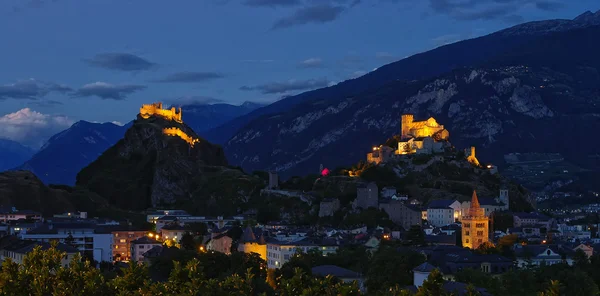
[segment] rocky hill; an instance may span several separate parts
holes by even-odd
[[[227,208],[216,209],[220,213],[235,211],[237,206],[245,201],[254,189],[256,183],[261,181],[245,175],[239,170],[228,168],[222,148],[201,138],[186,124],[156,116],[151,116],[145,119],[138,115],[138,117],[119,142],[110,148],[77,175],[77,185],[84,187],[106,198],[110,203],[123,209],[140,210],[152,207],[167,205],[183,205],[194,212],[208,212],[223,205]],[[165,135],[165,129],[179,129],[178,135]]]
[[[581,165],[592,166],[591,157],[597,153],[598,141],[590,132],[600,129],[600,55],[600,26],[591,26],[564,32],[548,33],[523,45],[514,45],[512,49],[492,56],[475,67],[457,69],[433,79],[410,81],[398,80],[374,89],[347,96],[313,99],[288,111],[258,118],[247,125],[228,141],[225,148],[231,161],[247,170],[264,169],[277,170],[285,176],[298,175],[316,171],[321,163],[330,168],[354,163],[364,158],[373,145],[380,144],[400,130],[400,114],[413,113],[416,120],[424,120],[432,116],[449,130],[452,143],[457,147],[477,146],[480,160],[501,164],[503,155],[512,152],[550,152],[561,153],[569,160]],[[447,60],[455,60],[451,54]]]
[[[507,52],[536,40],[558,32],[564,32],[596,25],[600,25],[600,11],[595,13],[587,12],[572,20],[551,20],[525,23],[488,35],[443,46],[382,66],[371,72],[358,78],[345,81],[332,86],[284,98],[272,104],[256,110],[208,131],[203,134],[216,143],[224,144],[233,137],[245,133],[244,127],[256,120],[266,116],[287,112],[297,105],[313,101],[331,102],[357,96],[366,92],[374,92],[390,83],[400,80],[427,80],[452,70],[464,67],[474,67],[496,56]],[[227,155],[230,156],[228,149],[225,147]]]
[[[4,139],[0,139],[0,171],[4,171],[13,168],[22,164],[29,159],[35,152],[34,150],[28,147],[24,146],[17,142],[10,140]]]
[[[75,178],[78,172],[97,158],[107,149],[113,145],[122,138],[125,132],[131,125],[131,122],[123,127],[112,123],[95,123],[84,121],[78,121],[69,128],[51,137],[39,151],[29,158],[20,163],[10,167],[19,170],[28,170],[32,172],[37,176],[46,184],[62,184],[71,186],[75,184]]]

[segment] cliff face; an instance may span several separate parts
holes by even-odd
[[[229,140],[225,147],[229,159],[248,170],[263,169],[276,170],[287,176],[316,172],[320,164],[333,168],[362,160],[373,145],[382,144],[386,139],[400,132],[400,115],[408,113],[415,114],[415,120],[425,120],[431,115],[450,132],[450,141],[457,147],[466,148],[472,145],[478,146],[478,156],[481,161],[501,164],[503,155],[512,152],[559,152],[572,162],[589,167],[593,156],[597,154],[598,140],[590,132],[600,129],[600,97],[597,86],[600,82],[600,59],[595,52],[600,50],[598,39],[600,27],[591,27],[586,29],[549,35],[494,58],[477,67],[456,70],[433,79],[414,81],[397,81],[375,89],[337,100],[327,99],[311,100],[291,110],[271,116],[264,116],[248,124]]]
[[[94,162],[80,172],[77,177],[77,184],[85,187],[108,199],[110,203],[125,209],[144,209],[148,207],[187,202],[198,196],[198,191],[206,182],[207,176],[216,170],[222,170],[227,164],[222,148],[212,144],[201,138],[190,128],[184,124],[154,116],[146,119],[139,117],[127,131],[123,139],[104,153]],[[168,135],[164,133],[164,128],[176,128],[189,137],[198,140],[192,145],[178,135]]]

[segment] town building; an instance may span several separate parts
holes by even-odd
[[[461,211],[462,213],[461,203],[455,200],[434,200],[429,203],[427,209],[427,220],[431,225],[439,227],[451,224],[461,219]]]
[[[161,246],[162,242],[156,240],[145,236],[131,242],[130,252],[131,254],[131,260],[137,262],[144,262],[144,254],[148,251],[157,246]]]
[[[223,253],[229,255],[231,254],[232,242],[232,238],[227,235],[227,231],[215,231],[211,233],[211,238],[206,244],[206,250],[213,251]]]
[[[444,144],[449,138],[449,132],[432,117],[431,117],[425,121],[414,121],[414,116],[410,114],[404,114],[401,118],[401,138],[398,144],[397,154],[405,154],[422,153],[429,154],[444,152]]]
[[[14,207],[0,207],[0,221],[5,223],[9,221],[28,220],[37,221],[41,221],[42,217],[41,213],[35,211],[25,210],[18,210]]]
[[[514,227],[531,226],[538,226],[550,230],[555,222],[554,219],[537,212],[527,213],[520,212],[518,213],[514,213],[513,216],[514,223]]]
[[[273,239],[267,242],[267,263],[269,269],[278,269],[290,260],[291,257],[299,251],[305,252],[305,253],[311,250],[318,250],[322,252],[322,254],[326,256],[337,251],[338,247],[334,240],[324,239],[321,241],[312,241],[308,238],[299,241],[291,242],[278,241]]]
[[[178,244],[182,237],[187,231],[185,227],[177,223],[172,223],[174,224],[170,224],[163,226],[160,230],[160,237],[161,237],[163,241],[170,240]]]
[[[440,270],[439,268],[429,263],[426,262],[413,269],[413,285],[406,288],[415,295],[418,290],[429,276],[429,274],[435,270]],[[467,284],[453,281],[447,280],[442,284],[442,289],[447,293],[453,295],[466,295],[468,286]],[[476,291],[482,296],[489,296],[491,295],[486,289],[475,287]],[[442,273],[445,279],[446,279],[445,273]]]
[[[131,242],[138,239],[148,235],[148,232],[140,230],[117,230],[111,232],[113,239],[113,249],[112,256],[114,261],[127,261],[131,260]]]
[[[422,226],[422,210],[418,206],[407,204],[403,202],[395,200],[386,200],[388,201],[383,201],[379,204],[379,208],[387,213],[391,221],[400,226],[406,230],[410,229],[411,226],[415,225]]]
[[[384,145],[379,145],[381,146],[374,146],[372,152],[371,152],[367,154],[367,162],[370,163],[376,164],[385,163],[392,159],[393,158],[395,154],[395,150],[392,148],[388,146]]]
[[[81,252],[84,257],[90,258],[98,262],[113,262],[113,234],[109,231],[105,231],[93,223],[85,222],[68,222],[64,223],[50,223],[42,224],[28,231],[21,231],[18,236],[22,239],[44,242],[58,241],[62,243],[70,241]]]
[[[244,231],[238,245],[238,251],[246,253],[257,253],[264,261],[268,260],[267,255],[267,244],[262,230],[258,229],[254,230],[249,225]],[[255,232],[260,233],[257,236]]]
[[[32,252],[35,247],[39,247],[43,250],[49,250],[52,246],[49,242],[43,242],[17,239],[14,237],[6,237],[2,240],[9,239],[11,240],[6,244],[1,244],[0,249],[0,262],[3,262],[9,258],[14,262],[18,264],[22,264],[24,259],[28,253]],[[67,267],[72,261],[76,254],[80,254],[78,248],[61,243],[59,243],[55,246],[58,251],[66,253],[65,254],[61,261],[61,266]]]
[[[526,245],[516,244],[514,248],[515,255],[517,259],[516,265],[521,268],[525,268],[529,266],[533,266],[550,265],[564,263],[571,265],[573,264],[573,257],[576,251],[571,248],[560,245],[549,245],[545,244],[535,245]]]
[[[509,210],[509,197],[507,189],[501,189],[498,196],[494,198],[484,198],[478,197],[480,207],[484,209],[484,212],[486,216],[490,217],[493,212],[505,211]],[[463,212],[467,212],[470,207],[471,203],[470,201],[464,201],[461,205]]]
[[[349,283],[356,282],[359,288],[363,293],[366,292],[365,283],[365,278],[360,273],[349,270],[338,266],[332,265],[319,265],[321,266],[316,266],[311,269],[312,274],[316,276],[324,277],[331,276],[335,277],[345,283]]]
[[[268,174],[269,178],[269,182],[267,188],[268,189],[275,189],[279,188],[279,178],[277,172],[271,172],[271,170]]]
[[[462,217],[462,246],[466,248],[476,249],[485,242],[489,242],[489,218],[484,214],[484,209],[480,207],[478,199],[475,191],[473,191],[470,208],[468,210]]]
[[[159,210],[153,211],[147,214],[147,222],[156,224],[156,220],[165,216],[179,217],[190,216],[192,216],[186,212],[187,211],[172,209],[174,210]]]
[[[357,188],[357,197],[353,204],[353,208],[358,208],[367,209],[371,207],[378,208],[379,191],[377,186],[375,182],[371,182],[366,185],[359,185]]]

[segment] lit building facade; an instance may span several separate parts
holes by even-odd
[[[464,214],[462,218],[462,245],[467,248],[476,249],[485,242],[489,242],[489,219],[485,214],[485,210],[481,208],[475,191],[473,191],[471,203],[467,213]]]

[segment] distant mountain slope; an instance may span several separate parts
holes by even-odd
[[[22,164],[26,161],[30,159],[35,152],[34,150],[28,147],[24,146],[17,142],[11,140],[5,139],[0,139],[0,172],[6,170],[11,169]]]
[[[17,168],[21,170],[28,170],[32,172],[41,180],[46,184],[55,184],[74,185],[76,176],[79,171],[93,161],[107,149],[113,145],[122,138],[126,130],[131,124],[124,126],[120,126],[110,123],[94,123],[83,121],[78,121],[69,128],[51,137],[43,147],[30,159]]]
[[[416,119],[425,119],[432,115],[450,131],[451,142],[458,147],[478,146],[479,160],[501,163],[503,155],[509,152],[557,152],[574,162],[589,167],[591,157],[597,153],[600,143],[593,132],[600,130],[600,53],[600,25],[570,31],[546,34],[491,57],[474,68],[454,70],[437,78],[410,82],[398,81],[350,97],[314,100],[273,116],[264,116],[249,123],[226,144],[225,149],[231,161],[249,171],[260,169],[278,170],[285,176],[315,172],[321,163],[329,167],[351,164],[364,158],[372,145],[383,143],[386,139],[399,132],[400,127],[399,118],[402,113],[413,113]],[[455,60],[451,54],[447,59]]]
[[[193,130],[200,134],[203,134],[203,132],[221,125],[233,119],[246,114],[256,109],[265,106],[261,104],[250,102],[245,102],[239,106],[235,105],[221,103],[217,104],[190,104],[181,106],[183,111],[184,120]]]
[[[225,143],[241,129],[252,121],[262,116],[284,112],[296,105],[304,102],[321,100],[330,101],[342,100],[348,97],[355,96],[371,89],[377,89],[391,82],[399,80],[416,80],[429,79],[457,68],[474,66],[516,47],[548,34],[592,26],[600,24],[600,12],[593,13],[587,12],[573,20],[555,20],[526,23],[482,37],[463,41],[430,50],[381,67],[361,77],[345,81],[333,86],[304,93],[286,98],[237,118],[223,125],[202,134],[219,145]]]

